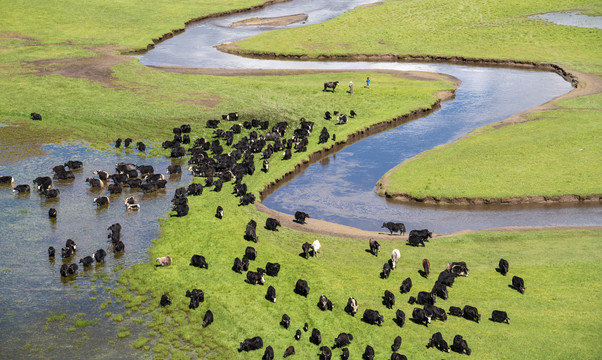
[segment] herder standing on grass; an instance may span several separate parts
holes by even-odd
[[[365,87],[369,89],[370,89],[370,79],[368,76],[366,80],[366,85]]]
[[[354,82],[350,81],[349,86],[349,93],[352,94],[353,94],[353,83]]]

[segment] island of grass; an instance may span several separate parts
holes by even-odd
[[[602,96],[598,94],[556,102],[557,109],[526,115],[526,122],[494,124],[477,130],[457,142],[428,151],[401,164],[387,173],[378,183],[380,195],[399,200],[439,203],[472,204],[529,203],[589,201],[599,202],[602,193],[601,172],[600,167],[595,165],[602,159],[602,144],[599,139],[602,132]]]

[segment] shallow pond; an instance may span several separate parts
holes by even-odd
[[[34,191],[28,194],[14,194],[10,186],[0,186],[0,205],[3,210],[0,216],[0,286],[3,290],[0,299],[3,310],[0,319],[0,356],[58,358],[82,348],[102,348],[104,352],[98,353],[92,357],[116,358],[117,354],[134,354],[129,343],[136,340],[136,328],[127,317],[124,323],[117,323],[105,316],[105,312],[122,313],[126,311],[106,289],[112,289],[119,269],[148,260],[147,250],[153,239],[158,237],[159,224],[157,219],[166,216],[170,208],[170,202],[176,187],[187,185],[193,178],[187,174],[168,178],[167,188],[151,194],[145,194],[125,188],[123,194],[110,196],[111,204],[107,207],[96,208],[93,199],[102,195],[109,196],[107,188],[94,192],[84,180],[88,177],[95,177],[93,170],[100,169],[113,173],[117,162],[128,162],[153,166],[156,172],[164,173],[171,160],[164,158],[144,158],[132,153],[101,152],[90,150],[83,144],[68,145],[61,144],[44,146],[45,156],[26,159],[16,164],[0,166],[0,173],[13,175],[16,184],[31,184],[36,176],[52,176],[52,167],[74,159],[84,162],[84,169],[74,171],[76,178],[71,181],[53,181],[53,187],[60,189],[60,199],[48,200]],[[62,264],[75,262],[101,248],[108,252],[105,263],[96,263],[87,270],[80,265],[77,275],[64,278],[60,276],[59,269]],[[114,254],[110,250],[107,227],[116,222],[122,223],[122,239],[125,244],[125,252]],[[77,243],[77,254],[65,261],[61,258],[60,251],[69,237]],[[141,206],[140,211],[126,211],[122,200],[131,195],[137,198]],[[76,320],[98,320],[98,324],[87,326],[81,329],[74,326]],[[117,333],[122,325],[132,333],[127,339],[117,339]],[[66,313],[65,320],[47,322],[50,313]],[[57,249],[57,256],[53,259],[48,258],[47,250],[50,245]],[[59,213],[56,221],[49,220],[48,211],[52,207]],[[109,300],[114,302],[104,310],[99,307]]]
[[[573,26],[585,28],[593,28],[602,29],[602,16],[590,16],[583,14],[579,11],[573,11],[569,12],[557,12],[534,15],[528,17],[534,19],[539,19],[547,21],[555,24],[562,25]]]

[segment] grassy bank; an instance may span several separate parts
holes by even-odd
[[[320,55],[378,54],[448,56],[545,62],[554,61],[570,68],[599,74],[602,70],[602,54],[597,45],[600,40],[600,30],[556,25],[540,20],[528,19],[529,15],[548,12],[577,9],[591,10],[600,9],[600,4],[592,0],[552,1],[538,0],[518,3],[511,0],[496,1],[492,0],[467,1],[461,0],[442,2],[434,0],[412,0],[408,1],[386,1],[376,6],[358,8],[326,23],[265,33],[236,43],[236,50],[243,52],[258,52],[267,51],[279,54],[307,55],[314,58]]]
[[[156,240],[151,251],[152,258],[169,254],[175,260],[170,268],[158,268],[152,263],[140,264],[128,269],[120,280],[135,292],[134,296],[127,295],[133,310],[151,314],[154,320],[150,326],[151,338],[155,354],[174,357],[194,353],[217,359],[260,358],[263,350],[255,354],[237,353],[239,342],[248,337],[261,336],[265,346],[271,345],[279,356],[289,345],[294,345],[299,358],[312,358],[319,351],[307,340],[314,326],[321,331],[324,344],[330,346],[341,331],[355,335],[350,350],[353,358],[359,358],[366,345],[373,345],[379,358],[388,358],[393,338],[399,334],[404,339],[401,351],[410,358],[440,358],[440,352],[424,348],[433,332],[440,331],[449,342],[455,334],[462,334],[478,359],[559,359],[576,356],[593,360],[602,349],[596,340],[601,321],[596,309],[601,305],[602,285],[596,275],[602,269],[600,262],[602,231],[563,231],[489,232],[433,239],[425,248],[409,248],[400,240],[383,241],[381,255],[376,257],[367,252],[367,240],[352,240],[296,232],[286,228],[274,233],[263,228],[266,217],[249,207],[238,207],[233,198],[210,192],[191,200],[194,209],[187,218],[163,221],[160,239]],[[479,324],[451,316],[447,322],[435,322],[427,328],[409,321],[400,329],[393,321],[396,309],[402,309],[409,319],[413,308],[407,301],[409,295],[416,296],[418,291],[430,291],[438,273],[451,261],[466,260],[471,272],[469,277],[457,279],[447,300],[438,300],[437,305],[444,308],[469,304],[478,307],[484,319]],[[267,261],[283,264],[278,277],[267,277],[264,286],[246,284],[244,276],[231,270],[233,259],[242,256],[246,246],[254,246],[259,255],[249,268],[264,267]],[[402,254],[399,266],[386,281],[378,277],[393,248],[399,248]],[[324,249],[319,258],[305,259],[299,256],[302,242],[313,242],[318,237]],[[188,310],[189,299],[184,296],[187,289],[200,288],[205,292],[205,301],[197,310]],[[376,309],[386,317],[382,327],[363,323],[360,316],[366,308]],[[243,239],[245,225],[251,218],[258,222],[259,244],[249,243]],[[493,323],[487,320],[495,309],[508,311],[511,325]],[[308,299],[292,293],[298,278],[306,279],[311,289]],[[343,309],[350,295],[358,300],[361,309],[355,318],[346,314]],[[513,275],[525,278],[527,290],[523,296],[508,286]],[[429,281],[417,275],[423,257],[430,259],[433,275]],[[192,254],[203,254],[209,263],[209,270],[188,266]],[[397,305],[390,311],[381,304],[385,288],[396,294]],[[320,294],[324,294],[335,303],[335,310],[323,312],[316,306]],[[510,274],[505,277],[494,271],[501,256],[510,262]],[[400,295],[399,286],[405,277],[411,277],[414,285],[410,294]],[[278,297],[276,304],[263,299],[268,285],[275,286]],[[213,311],[215,322],[207,328],[200,326],[206,309]],[[278,325],[283,313],[291,316],[291,328],[286,330]],[[172,298],[173,304],[165,308],[159,307],[159,298],[165,293]],[[300,341],[294,341],[294,332],[309,323],[309,333],[303,333]],[[213,216],[216,204],[224,206],[225,216],[222,221]],[[567,333],[571,334],[571,347],[565,346]],[[450,359],[463,356],[451,353]],[[583,306],[584,299],[590,299],[587,306]],[[231,191],[230,184],[222,192]]]
[[[599,141],[599,136],[602,132],[601,112],[602,96],[597,95],[557,102],[563,109],[528,115],[534,121],[504,126],[491,125],[452,144],[434,149],[406,162],[386,174],[380,182],[384,185],[382,191],[383,195],[393,196],[403,193],[421,199],[430,196],[436,197],[501,198],[516,196],[532,196],[536,195],[557,196],[566,194],[585,195],[602,193],[599,167],[594,165],[602,158],[602,146]]]

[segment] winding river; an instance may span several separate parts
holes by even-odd
[[[324,21],[372,0],[333,1],[313,0],[294,0],[270,6],[252,14],[240,14],[207,20],[189,26],[185,32],[156,46],[154,50],[138,57],[143,64],[162,66],[285,69],[377,69],[412,70],[446,73],[462,80],[454,100],[443,103],[441,109],[429,116],[367,138],[315,163],[263,201],[270,208],[287,213],[302,209],[315,218],[371,230],[379,230],[383,219],[404,221],[408,228],[429,228],[438,233],[514,225],[548,226],[553,225],[600,225],[602,208],[597,204],[546,205],[467,208],[392,204],[374,194],[374,184],[385,172],[404,160],[435,146],[453,141],[474,129],[539,105],[571,90],[571,85],[556,74],[503,68],[471,67],[440,64],[353,62],[297,62],[248,59],[218,52],[215,45],[254,35],[272,28],[252,27],[228,27],[231,23],[251,17],[272,17],[303,13],[310,14],[306,22],[289,25],[296,26]],[[137,339],[136,326],[129,317],[123,322],[113,321],[110,312],[121,313],[125,310],[108,292],[114,285],[113,273],[122,268],[149,259],[146,251],[158,233],[158,218],[164,216],[175,188],[191,181],[189,173],[170,179],[167,190],[140,199],[142,212],[126,213],[119,197],[112,198],[112,204],[107,209],[97,209],[90,203],[99,194],[89,190],[83,179],[96,169],[110,170],[120,161],[152,165],[162,172],[172,161],[164,159],[141,158],[130,152],[100,152],[89,150],[85,144],[59,144],[44,146],[45,155],[0,167],[0,173],[14,175],[16,184],[29,183],[36,176],[50,175],[52,166],[74,159],[84,161],[85,169],[76,173],[76,181],[57,184],[62,193],[60,202],[46,201],[33,192],[29,195],[13,195],[8,187],[0,188],[0,204],[3,210],[0,216],[0,278],[2,313],[0,317],[0,357],[24,358],[28,357],[59,358],[84,355],[89,358],[131,358],[139,356],[129,345]],[[45,259],[47,246],[61,247],[67,238],[78,239],[79,258],[101,248],[108,248],[105,227],[117,221],[122,221],[126,253],[122,256],[108,255],[106,263],[79,272],[76,278],[63,279],[59,276],[60,258],[40,264],[39,259]],[[59,219],[51,223],[46,215],[50,206],[59,209]],[[76,327],[77,320],[101,321],[101,326]],[[123,330],[132,332],[126,339],[116,339],[116,333]],[[66,313],[65,318],[54,321],[49,313]],[[377,75],[372,85],[378,86]]]
[[[426,71],[449,74],[463,81],[454,100],[443,103],[441,109],[431,115],[362,140],[314,164],[266,198],[263,203],[271,209],[290,214],[297,210],[306,211],[314,218],[373,231],[379,230],[382,222],[392,220],[404,222],[407,228],[429,228],[438,233],[447,233],[467,229],[480,229],[511,226],[599,225],[602,218],[602,208],[597,204],[564,204],[481,206],[466,207],[392,203],[376,195],[374,185],[387,171],[403,161],[438,145],[449,143],[479,127],[500,121],[513,115],[542,104],[570,91],[572,86],[555,73],[492,67],[474,67],[443,64],[380,62],[316,62],[265,60],[245,58],[220,52],[213,46],[254,35],[273,28],[258,27],[229,27],[231,23],[252,17],[273,17],[304,13],[309,14],[306,24],[321,22],[341,12],[373,1],[337,1],[333,2],[292,0],[288,2],[271,6],[252,14],[242,14],[206,20],[189,26],[184,33],[158,44],[156,48],[139,57],[141,63],[148,65],[217,68],[258,69],[336,69],[361,70],[380,69]],[[374,77],[373,86],[378,86]],[[339,79],[344,83],[350,79]]]

